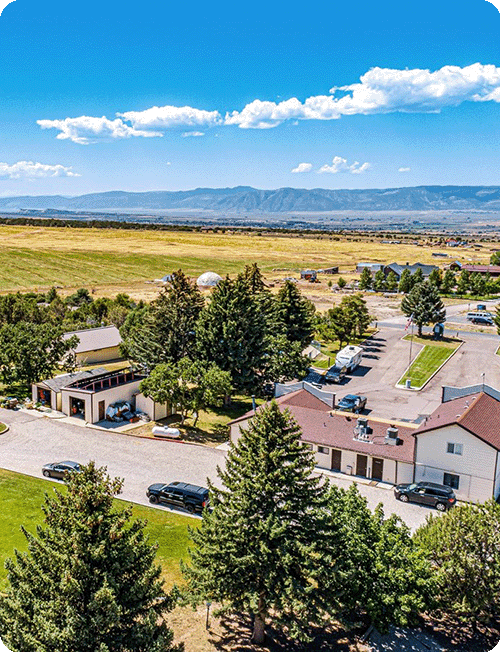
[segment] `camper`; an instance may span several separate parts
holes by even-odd
[[[336,356],[335,364],[340,367],[345,366],[349,372],[350,372],[357,368],[361,362],[363,350],[362,347],[352,345],[348,345],[338,352]]]

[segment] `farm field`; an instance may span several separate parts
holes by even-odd
[[[244,233],[227,231],[223,233],[178,232],[172,231],[62,228],[0,225],[0,292],[44,290],[54,285],[71,290],[77,287],[93,287],[98,295],[110,291],[130,291],[148,293],[155,289],[145,283],[181,267],[187,274],[196,276],[207,270],[215,271],[221,275],[239,273],[247,263],[257,262],[266,276],[271,281],[308,267],[320,268],[338,265],[344,278],[350,280],[357,261],[390,262],[415,262],[444,264],[455,259],[487,263],[490,255],[489,247],[485,246],[480,250],[463,249],[450,251],[443,247],[402,243],[398,245],[384,244],[365,236],[346,236]],[[439,250],[449,252],[449,258],[435,259],[431,252]],[[322,281],[338,278],[324,275]]]

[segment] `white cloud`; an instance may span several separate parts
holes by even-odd
[[[359,83],[330,89],[331,95],[310,96],[303,103],[295,98],[276,103],[257,99],[248,104],[239,112],[226,113],[225,124],[244,128],[265,129],[277,126],[286,120],[333,120],[345,115],[386,113],[395,112],[440,112],[443,107],[458,105],[465,101],[479,102],[492,101],[500,103],[500,67],[476,63],[467,67],[446,66],[434,72],[421,69],[405,70],[373,68],[362,76]],[[346,93],[343,97],[334,97],[340,92]]]
[[[104,116],[100,118],[87,116],[81,116],[76,118],[67,118],[63,120],[37,120],[37,124],[43,129],[55,128],[61,132],[56,137],[61,140],[68,139],[79,144],[88,144],[97,142],[104,139],[117,139],[135,137],[161,137],[162,133],[151,131],[141,131],[127,125],[120,119],[110,120]]]
[[[312,164],[308,163],[300,163],[297,167],[291,170],[292,173],[302,173],[311,171],[312,167]]]
[[[181,107],[167,105],[160,107],[155,106],[140,112],[132,111],[116,114],[120,117],[131,123],[134,127],[138,127],[143,129],[160,128],[165,129],[182,126],[198,126],[203,125],[212,126],[221,123],[221,117],[218,111],[210,111],[202,110],[187,106]]]
[[[323,165],[318,171],[318,173],[330,173],[335,174],[339,173],[362,174],[371,168],[371,164],[367,162],[361,164],[357,161],[350,165],[348,163],[346,159],[335,155],[332,162],[332,165]]]
[[[82,175],[73,172],[71,167],[66,167],[62,165],[50,165],[29,161],[20,161],[11,165],[0,161],[0,179],[38,178],[53,177],[78,177]]]
[[[403,173],[409,172],[412,169],[408,167],[400,167],[398,170],[398,172]]]
[[[204,132],[196,131],[190,131],[182,133],[182,137],[184,138],[191,137],[201,137],[205,135],[205,133]]]
[[[0,0],[0,15],[1,15],[4,9],[15,0]],[[1,651],[1,647],[0,649]]]

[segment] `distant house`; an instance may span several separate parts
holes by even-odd
[[[415,481],[430,481],[451,486],[459,499],[474,502],[479,502],[498,497],[500,493],[500,395],[498,391],[487,386],[478,385],[464,388],[443,387],[442,404],[433,413],[414,433],[416,441]]]
[[[452,262],[446,267],[449,269],[456,272],[461,270],[462,268],[462,264],[460,261],[456,260]]]
[[[448,254],[443,252],[433,252],[432,255],[434,257],[448,257]]]
[[[434,265],[429,265],[418,263],[410,265],[407,262],[406,265],[400,265],[396,263],[391,264],[383,267],[383,271],[386,278],[392,271],[395,275],[398,281],[401,279],[402,274],[405,269],[409,270],[411,275],[415,274],[418,269],[421,269],[424,279],[427,279],[433,270],[440,269]]]
[[[322,273],[331,275],[338,274],[339,272],[339,267],[337,266],[333,266],[328,268],[318,270],[319,273]]]
[[[368,268],[373,275],[378,271],[382,269],[383,268],[383,264],[379,263],[365,262],[358,262],[356,268],[356,272],[362,273],[365,268]]]
[[[305,270],[300,272],[301,279],[311,281],[316,281],[317,279],[317,271],[315,270]]]
[[[115,326],[108,326],[65,333],[62,337],[66,340],[76,335],[80,341],[74,350],[76,357],[77,364],[83,365],[87,365],[106,362],[121,359],[120,348],[122,341],[119,331]]]
[[[465,270],[472,274],[473,273],[477,273],[481,275],[488,275],[493,278],[500,277],[500,266],[488,265],[466,264],[462,264],[462,270]]]

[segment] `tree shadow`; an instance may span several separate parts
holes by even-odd
[[[271,652],[330,652],[334,650],[338,652],[350,652],[354,649],[352,644],[366,631],[366,626],[360,626],[352,629],[348,632],[336,623],[328,624],[323,628],[312,629],[313,640],[309,643],[302,643],[294,641],[287,637],[285,633],[270,626],[266,627],[266,642],[264,646],[258,646],[251,642],[252,623],[250,617],[240,614],[222,617],[219,622],[219,628],[220,634],[211,633],[209,640],[216,650],[223,652],[256,652],[264,650]],[[357,646],[358,651],[364,650],[368,652],[369,647]]]

